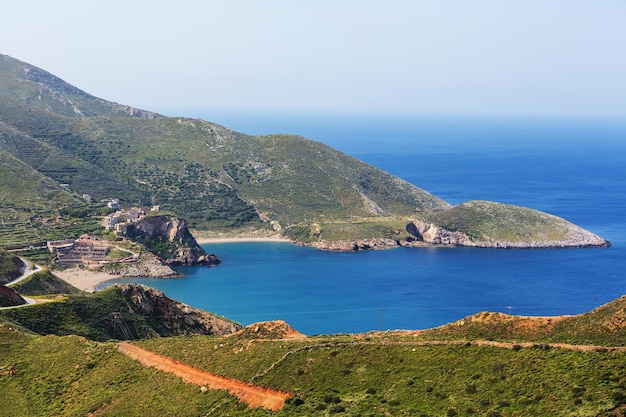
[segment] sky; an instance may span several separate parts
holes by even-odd
[[[3,3],[0,30],[0,52],[47,70],[91,94],[119,103],[172,115],[212,111],[420,114],[537,114],[626,116],[626,0],[384,0],[319,0],[127,1],[20,0]]]

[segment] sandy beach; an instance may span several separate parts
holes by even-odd
[[[87,292],[95,292],[97,285],[110,280],[119,279],[120,275],[112,275],[102,272],[92,270],[88,270],[76,268],[72,268],[61,271],[54,271],[55,275],[77,288]],[[291,242],[287,239],[275,237],[219,237],[217,238],[198,238],[196,239],[199,244],[226,243],[259,242]]]
[[[97,285],[106,281],[120,278],[119,276],[106,274],[102,272],[98,272],[91,270],[86,270],[77,268],[73,268],[62,271],[54,271],[54,275],[60,278],[79,289],[88,292],[95,292]]]

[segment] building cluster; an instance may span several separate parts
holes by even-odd
[[[131,224],[137,222],[145,216],[147,212],[156,212],[160,211],[160,207],[158,205],[150,207],[145,207],[141,208],[137,207],[133,207],[126,209],[120,209],[119,200],[115,199],[111,200],[103,200],[109,207],[118,210],[114,213],[104,217],[102,225],[105,229],[110,230],[114,229],[117,234],[122,235],[126,232],[127,224]]]
[[[57,263],[68,266],[85,265],[101,265],[108,262],[105,259],[111,247],[87,235],[83,235],[77,239],[70,239],[46,242],[49,251],[56,255]]]

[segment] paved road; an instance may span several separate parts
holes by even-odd
[[[33,274],[37,272],[42,270],[42,268],[36,265],[34,265],[35,269],[31,268],[31,262],[26,259],[27,258],[20,257],[24,265],[23,267],[23,271],[22,275],[21,275],[12,281],[5,284],[4,285],[6,286],[10,286],[15,284],[23,280]]]

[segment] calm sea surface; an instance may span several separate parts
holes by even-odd
[[[311,116],[253,117],[204,115],[206,120],[217,120],[228,127],[251,134],[290,132],[319,140],[418,185],[453,204],[479,199],[522,205],[561,216],[613,242],[612,248],[552,250],[434,249],[405,249],[352,253],[328,253],[283,243],[235,243],[204,245],[205,249],[223,260],[217,268],[182,268],[185,279],[136,279],[120,281],[143,283],[163,290],[170,297],[246,324],[262,320],[283,319],[305,334],[356,332],[383,329],[412,329],[432,327],[484,310],[524,315],[556,315],[583,313],[626,293],[626,123],[604,120],[491,120],[379,118]]]

